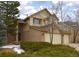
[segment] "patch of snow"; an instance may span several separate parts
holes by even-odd
[[[17,48],[12,49],[19,54],[26,52],[22,49],[18,48]]]
[[[20,48],[20,45],[8,45],[0,47],[1,48],[9,48],[16,52],[18,53],[16,54],[20,54],[26,51],[24,51],[24,50]]]
[[[6,46],[2,46],[1,48],[20,48],[20,45],[4,45]]]

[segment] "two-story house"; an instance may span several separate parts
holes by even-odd
[[[51,42],[54,44],[61,44],[62,43],[67,44],[72,42],[72,37],[73,37],[71,33],[73,31],[71,30],[70,29],[73,29],[70,27],[71,28],[69,29],[68,26],[64,25],[64,26],[61,25],[63,24],[60,24],[58,23],[59,19],[57,17],[54,13],[52,15],[47,9],[43,9],[43,10],[37,12],[27,17],[23,20],[19,20],[18,23],[19,23],[18,26],[19,28],[18,33],[19,31],[18,36],[18,41],[23,41],[21,40],[25,41],[29,41],[44,42],[50,42],[52,38],[53,41]],[[63,28],[61,27],[64,27],[64,30]],[[12,42],[11,40],[10,42]]]
[[[21,40],[31,41],[42,42],[50,42],[52,35],[52,28],[51,30],[52,26],[53,26],[53,40],[52,38],[53,42],[51,43],[57,44],[61,44],[62,40],[62,35],[63,37],[63,41],[64,39],[63,43],[69,43],[70,39],[70,32],[64,31],[62,30],[58,24],[59,19],[57,17],[55,14],[51,14],[47,9],[42,9],[44,10],[38,11],[38,12],[31,15],[27,17],[22,21],[19,22],[19,35],[18,39]],[[54,25],[51,24],[53,23]]]

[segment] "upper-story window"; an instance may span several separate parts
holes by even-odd
[[[37,18],[33,18],[33,24],[40,24],[41,22],[41,20]]]
[[[48,20],[47,19],[45,20],[44,21],[45,26],[47,23],[48,25]]]

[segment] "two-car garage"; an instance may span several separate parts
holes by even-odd
[[[61,44],[61,40],[62,38],[61,34],[57,33],[59,34],[53,34],[53,42],[51,43],[56,44]],[[69,35],[65,34],[64,33],[63,40],[64,44],[68,44],[69,42]],[[45,38],[45,42],[50,42],[51,36],[51,34],[47,33],[45,33],[44,36]]]

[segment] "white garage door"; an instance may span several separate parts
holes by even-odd
[[[50,42],[50,34],[46,33],[45,34],[45,42]]]
[[[56,44],[61,44],[61,35],[59,34],[53,34],[53,42],[51,43]],[[50,34],[46,33],[45,34],[45,42],[50,42]]]
[[[53,44],[61,44],[61,35],[59,34],[53,34]]]
[[[64,35],[64,44],[68,44],[69,42],[69,35]]]

